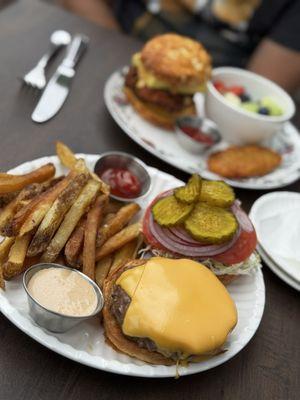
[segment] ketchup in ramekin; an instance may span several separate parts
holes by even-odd
[[[135,198],[139,196],[141,192],[141,184],[137,176],[135,175],[127,169],[121,168],[108,168],[101,173],[100,178],[111,187],[111,194],[121,197],[131,198]]]
[[[198,142],[200,142],[207,145],[211,145],[214,144],[214,140],[209,136],[201,131],[199,128],[187,125],[181,127],[181,130],[185,133],[190,137]]]

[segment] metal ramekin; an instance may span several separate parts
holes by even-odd
[[[207,119],[193,116],[185,116],[176,120],[175,129],[178,141],[183,148],[185,148],[188,152],[196,154],[203,152],[214,145],[220,141],[220,135],[216,126],[213,122]],[[205,135],[212,139],[212,143],[210,144],[202,143],[194,139],[182,130],[182,126],[190,126],[195,128],[199,128]]]
[[[94,172],[99,176],[108,168],[121,168],[128,169],[132,173],[139,179],[141,186],[141,192],[139,196],[126,198],[127,197],[121,197],[111,194],[109,195],[113,198],[120,201],[125,202],[135,201],[139,199],[148,194],[151,188],[151,178],[148,172],[145,164],[139,159],[127,153],[123,152],[113,151],[115,152],[107,152],[102,154],[99,158],[94,168]]]
[[[27,294],[29,309],[29,313],[32,318],[37,324],[46,329],[53,332],[60,333],[65,332],[72,328],[79,323],[98,314],[103,307],[104,303],[103,295],[100,289],[95,282],[78,270],[52,263],[40,263],[33,266],[26,271],[23,276],[23,286]],[[41,270],[52,267],[66,269],[78,273],[93,286],[97,297],[97,306],[95,310],[92,314],[85,316],[70,316],[62,314],[49,310],[37,302],[31,295],[28,290],[27,285],[34,274]]]

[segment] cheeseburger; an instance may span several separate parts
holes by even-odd
[[[193,260],[183,259],[178,260],[155,257],[147,260],[138,260],[130,261],[111,275],[105,282],[104,288],[105,306],[103,312],[103,319],[106,337],[109,343],[118,350],[128,355],[152,364],[172,365],[182,361],[188,361],[195,362],[223,351],[223,346],[229,334],[237,324],[237,314],[236,307],[227,290],[209,269]]]
[[[189,38],[171,33],[158,36],[147,42],[140,52],[133,55],[132,60],[132,64],[125,79],[124,91],[128,100],[142,117],[155,124],[167,128],[173,128],[175,121],[178,117],[195,114],[195,108],[193,100],[193,96],[196,92],[204,90],[206,82],[210,77],[211,69],[211,62],[210,57],[202,45],[198,42]]]

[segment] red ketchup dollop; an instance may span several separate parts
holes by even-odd
[[[180,128],[183,132],[193,139],[204,144],[211,145],[214,143],[213,139],[209,136],[203,133],[199,128],[191,126],[184,126]]]
[[[132,173],[129,170],[120,168],[108,168],[100,174],[100,178],[106,183],[110,186],[112,194],[120,197],[127,198],[134,198],[140,195],[141,191],[141,184],[138,178]]]

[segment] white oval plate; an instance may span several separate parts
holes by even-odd
[[[176,135],[173,131],[163,129],[149,123],[138,115],[135,111],[132,106],[128,104],[124,96],[123,91],[124,78],[123,78],[122,69],[113,73],[107,81],[104,90],[104,99],[107,107],[112,117],[128,136],[145,149],[157,157],[187,173],[199,173],[206,179],[224,179],[208,170],[206,160],[210,153],[224,149],[229,146],[226,142],[221,142],[205,153],[197,155],[190,153],[180,146],[177,140]],[[280,153],[283,158],[282,164],[274,171],[264,176],[240,180],[235,180],[225,179],[227,183],[235,187],[250,189],[272,189],[287,186],[300,178],[300,136],[297,130],[290,122],[284,126],[284,130],[269,145]]]
[[[29,336],[46,347],[68,358],[85,365],[98,369],[125,375],[148,377],[174,377],[176,373],[175,366],[156,366],[147,364],[117,352],[105,343],[103,331],[98,318],[91,319],[82,323],[64,334],[53,334],[39,327],[29,316],[26,296],[22,287],[21,277],[7,283],[6,291],[0,290],[0,310],[8,319]],[[223,363],[230,359],[245,347],[256,331],[260,323],[264,309],[265,297],[265,287],[261,270],[250,276],[242,276],[228,288],[230,293],[236,304],[238,312],[238,324],[230,336],[226,345],[227,351],[200,363],[191,364],[187,367],[182,367],[179,371],[180,375],[187,375],[207,370]],[[148,170],[152,178],[153,186],[150,194],[141,201],[140,205],[144,208],[160,192],[174,187],[182,182],[170,175],[153,168],[148,167]],[[26,173],[48,162],[53,162],[56,166],[58,175],[66,172],[59,162],[56,156],[44,157],[21,165],[9,172],[16,173]],[[95,155],[82,155],[86,160],[89,167],[93,168],[99,156]]]

